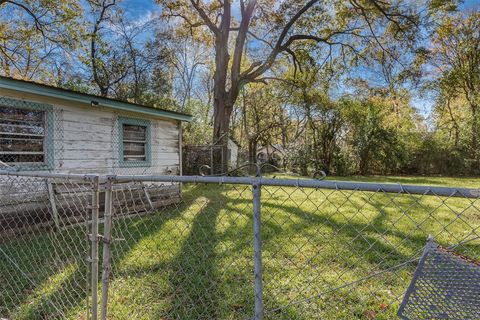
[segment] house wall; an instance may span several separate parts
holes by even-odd
[[[54,116],[53,145],[54,155],[53,168],[52,172],[62,173],[129,174],[180,174],[180,145],[181,125],[179,121],[149,116],[143,116],[138,113],[122,112],[99,106],[92,107],[86,104],[67,101],[61,99],[51,98],[10,90],[0,89],[0,96],[19,100],[23,100],[52,105]],[[151,131],[151,161],[149,166],[144,165],[123,167],[120,161],[120,148],[118,121],[119,116],[150,121]]]

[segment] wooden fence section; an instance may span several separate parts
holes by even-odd
[[[14,236],[31,232],[46,232],[76,225],[87,222],[91,219],[91,206],[94,189],[92,183],[88,181],[73,181],[43,178],[25,179],[6,179],[0,178],[0,234],[3,240]],[[158,183],[146,185],[140,182],[116,183],[113,189],[114,196],[113,207],[114,217],[118,218],[132,214],[151,214],[169,206],[180,202],[181,192],[179,183],[169,184]],[[99,217],[103,218],[105,196],[102,184],[99,191]]]
[[[225,146],[217,145],[188,145],[183,147],[182,171],[184,175],[198,175],[202,174],[211,175],[217,175],[223,173],[222,169],[226,161],[225,156],[226,155]]]

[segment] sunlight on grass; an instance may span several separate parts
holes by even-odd
[[[433,235],[440,244],[449,246],[474,236],[480,228],[480,200],[416,195],[406,195],[336,190],[283,188],[263,186],[262,191],[262,233],[266,319],[394,319],[401,299],[411,279],[415,263],[404,264],[418,257],[429,235]],[[252,197],[250,186],[207,185],[203,184],[191,185],[185,184],[182,202],[151,215],[115,220],[113,234],[118,240],[112,244],[112,279],[110,283],[109,319],[240,319],[252,316],[254,303]],[[61,287],[79,272],[70,266],[52,276],[32,293],[26,290],[20,318],[35,319],[44,315],[39,309],[55,314],[55,310],[42,306],[49,299],[60,304],[62,295],[66,294]],[[69,305],[62,306],[63,313],[79,315],[83,296],[80,292]],[[457,249],[472,258],[480,259],[477,240]],[[20,251],[29,249],[18,243],[13,248]],[[49,238],[38,238],[50,248]],[[448,178],[428,178],[443,181]],[[409,178],[403,177],[405,184]]]
[[[121,269],[127,269],[132,268],[139,269],[148,269],[153,267],[160,262],[166,263],[175,256],[182,245],[182,241],[187,237],[191,230],[191,223],[195,218],[208,204],[210,200],[205,197],[198,197],[187,207],[182,212],[182,214],[175,218],[170,219],[164,223],[160,228],[153,233],[142,237],[139,241],[132,246],[122,260],[118,263],[117,267]],[[156,221],[148,217],[146,221],[139,219],[132,224],[132,229],[142,230],[145,229],[144,223],[155,223]],[[163,251],[168,247],[169,256],[161,255],[160,257],[158,253]],[[176,235],[171,235],[173,231]]]
[[[61,313],[62,306],[65,301],[59,301],[51,299],[54,293],[59,290],[64,286],[69,278],[77,271],[78,267],[76,264],[70,264],[58,273],[48,278],[46,282],[37,287],[26,299],[27,303],[21,306],[17,315],[13,318],[26,319],[32,318],[37,313],[39,309],[50,309],[55,314],[60,315]]]

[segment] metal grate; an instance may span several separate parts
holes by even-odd
[[[430,240],[426,246],[407,292],[398,313],[401,318],[410,320],[417,319],[480,319],[480,263],[469,259],[442,247]]]

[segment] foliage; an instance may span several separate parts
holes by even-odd
[[[51,81],[50,73],[55,71],[56,63],[64,53],[64,50],[71,50],[77,47],[81,34],[82,27],[80,23],[81,14],[80,3],[76,0],[55,1],[25,0],[12,1],[0,0],[0,63],[3,75],[23,79],[39,79]]]
[[[0,54],[1,74],[170,110],[191,113],[195,119],[183,129],[184,144],[211,144],[229,136],[239,143],[242,154],[251,162],[257,161],[257,151],[266,146],[282,150],[276,165],[308,176],[322,169],[331,174],[478,174],[480,170],[480,30],[478,9],[466,11],[457,0],[427,0],[415,4],[408,1],[326,1],[258,0],[238,1],[158,0],[157,13],[137,21],[127,14],[121,1],[111,0],[68,1],[0,0]],[[432,105],[422,110],[422,104]],[[219,130],[225,132],[219,140]]]
[[[434,87],[438,92],[438,99],[435,111],[439,127],[446,124],[455,134],[454,142],[456,151],[467,148],[468,160],[472,172],[479,172],[480,158],[479,144],[480,138],[480,132],[478,128],[480,124],[480,21],[480,15],[477,11],[469,14],[456,14],[444,17],[437,28],[432,40],[433,46],[429,53],[431,57],[431,64],[440,74],[432,81]],[[442,135],[442,127],[438,132]]]

